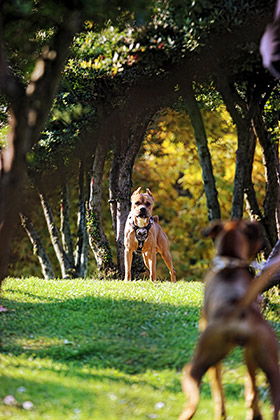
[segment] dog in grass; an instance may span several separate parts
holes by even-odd
[[[142,254],[144,262],[150,273],[150,278],[152,281],[156,281],[156,254],[159,252],[169,270],[171,279],[172,282],[176,282],[176,276],[172,261],[169,242],[167,236],[163,231],[160,225],[158,216],[153,216],[152,213],[154,202],[154,198],[150,190],[147,188],[145,193],[141,193],[141,186],[131,195],[131,209],[126,222],[124,235],[125,257],[125,280],[131,280],[131,266],[134,251],[140,254]]]
[[[260,249],[262,245],[262,237],[259,223],[240,221],[222,222],[214,222],[203,234],[214,239],[216,251],[216,256],[212,263],[212,268],[205,278],[205,285],[204,306],[202,319],[203,331],[198,342],[192,361],[186,365],[183,371],[182,388],[189,402],[181,413],[178,420],[188,420],[192,418],[196,410],[199,400],[199,387],[204,374],[209,368],[209,373],[212,396],[214,400],[216,419],[226,419],[225,404],[221,381],[221,369],[220,362],[230,351],[234,346],[242,346],[245,350],[245,360],[248,371],[248,379],[245,385],[245,398],[250,410],[249,420],[259,420],[263,418],[260,412],[256,384],[256,369],[261,368],[267,377],[270,387],[272,403],[274,409],[273,420],[278,420],[280,404],[280,375],[278,361],[278,346],[276,336],[271,328],[261,315],[260,308],[257,299],[268,280],[280,267],[280,256],[273,258],[263,272],[254,279],[248,264]]]

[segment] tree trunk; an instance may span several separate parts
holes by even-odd
[[[114,191],[116,201],[113,210],[117,212],[112,214],[112,217],[116,217],[116,236],[117,250],[118,266],[121,276],[124,276],[124,231],[125,225],[130,209],[130,202],[132,181],[131,179],[134,162],[143,140],[148,121],[146,112],[146,115],[139,114],[137,118],[135,116],[133,124],[131,122],[131,127],[123,121],[122,135],[119,139],[119,143],[116,147],[112,165],[114,177],[111,177],[111,182],[114,181],[111,185],[111,190]]]
[[[76,11],[70,11],[65,18],[61,20],[60,25],[48,48],[53,54],[43,54],[38,60],[28,86],[26,88],[21,81],[11,73],[9,64],[6,60],[4,50],[2,28],[0,21],[0,93],[6,97],[10,105],[11,113],[11,128],[7,147],[1,152],[0,163],[0,264],[0,285],[7,273],[8,261],[12,231],[21,206],[26,174],[26,154],[38,139],[48,116],[61,75],[61,71],[68,53],[68,49],[74,34],[80,26],[81,22]],[[40,76],[38,77],[38,66],[40,66]]]
[[[33,252],[37,257],[41,266],[42,273],[45,279],[51,279],[55,277],[53,269],[50,261],[43,245],[37,232],[34,227],[32,222],[27,216],[20,212],[21,223],[27,234],[33,246]]]
[[[83,162],[80,162],[79,181],[79,202],[78,219],[77,223],[78,227],[77,236],[77,242],[75,256],[75,264],[77,276],[85,278],[87,274],[88,265],[88,261],[89,241],[86,223],[86,209],[85,202],[84,179],[84,173],[85,171]]]
[[[191,83],[185,85],[184,96],[185,103],[187,107],[187,111],[190,117],[194,133],[202,171],[203,184],[207,202],[208,214],[208,220],[220,219],[221,215],[217,192],[211,159],[207,141],[207,137],[202,117],[197,103],[195,97],[192,85]]]
[[[263,229],[264,243],[265,255],[268,256],[272,249],[272,245],[269,239],[264,221],[264,217],[262,212],[257,201],[256,195],[254,187],[252,180],[252,174],[254,158],[256,143],[256,137],[253,132],[251,134],[249,147],[248,152],[248,157],[247,164],[245,170],[244,187],[244,191],[246,204],[246,208],[251,220],[258,221],[262,222]]]
[[[264,204],[264,221],[269,237],[270,242],[272,246],[276,243],[278,238],[277,231],[277,209],[279,201],[279,186],[275,154],[275,148],[269,139],[269,135],[265,128],[260,113],[260,109],[259,112],[254,115],[253,119],[256,132],[262,149],[264,166],[265,167],[266,189]]]
[[[39,195],[41,202],[42,207],[47,224],[50,236],[56,256],[59,262],[61,270],[62,276],[64,278],[70,278],[73,274],[73,267],[70,263],[65,252],[64,252],[62,244],[59,236],[59,232],[56,225],[51,208],[48,201],[45,193],[40,190]]]
[[[97,146],[94,158],[91,178],[90,183],[90,194],[87,215],[87,221],[89,236],[89,242],[96,259],[98,270],[107,272],[113,268],[113,260],[109,242],[104,232],[102,223],[101,210],[102,188],[102,181],[105,161],[107,150],[107,143],[101,139]]]
[[[114,153],[111,166],[109,177],[109,200],[111,216],[112,221],[112,225],[115,237],[116,239],[117,237],[117,203],[119,200],[119,196],[118,181],[120,166],[120,152],[119,148],[115,147]]]
[[[222,96],[227,109],[230,114],[235,125],[236,125],[238,138],[238,147],[236,153],[236,162],[232,206],[231,219],[242,219],[243,215],[245,179],[246,173],[246,169],[248,162],[248,157],[251,135],[252,137],[252,127],[251,120],[248,116],[248,109],[246,103],[240,98],[238,94],[225,78],[223,74],[219,74],[218,77],[217,87]]]
[[[236,152],[236,162],[234,182],[233,197],[232,204],[231,219],[242,219],[243,217],[245,179],[246,171],[246,167],[248,155],[248,141],[250,137],[250,132],[238,126],[237,128],[238,134],[238,148]]]
[[[60,229],[62,241],[62,246],[70,265],[74,268],[74,263],[73,246],[71,233],[70,229],[69,202],[69,186],[67,182],[63,180],[62,185],[61,201],[60,208],[60,219],[61,225]]]

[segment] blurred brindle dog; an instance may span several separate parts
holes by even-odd
[[[266,375],[269,383],[274,411],[273,419],[277,420],[280,406],[280,377],[278,361],[278,348],[276,336],[261,314],[260,308],[256,299],[269,279],[280,268],[280,256],[276,257],[270,261],[260,275],[254,278],[249,268],[248,263],[262,247],[262,237],[259,223],[240,221],[223,222],[215,222],[205,231],[205,235],[214,238],[217,253],[212,263],[212,268],[206,277],[203,316],[204,330],[200,337],[192,362],[185,366],[183,373],[182,388],[189,401],[179,416],[179,420],[188,420],[192,418],[196,410],[199,400],[199,388],[203,374],[209,369],[209,373],[212,396],[215,404],[216,418],[221,419],[226,419],[224,398],[222,388],[220,362],[234,346],[242,346],[245,350],[245,360],[248,371],[248,379],[245,385],[245,393],[246,401],[250,409],[250,420],[261,420],[262,416],[259,409],[256,385],[256,369],[261,368]]]
[[[124,237],[125,253],[125,280],[131,280],[131,268],[133,253],[134,251],[142,255],[146,266],[150,272],[150,278],[152,281],[156,281],[156,253],[159,252],[163,259],[169,270],[172,282],[176,282],[176,275],[173,266],[169,243],[167,236],[163,231],[158,222],[158,216],[152,216],[152,211],[154,202],[154,198],[150,190],[146,188],[146,193],[141,193],[141,186],[131,195],[131,210],[126,221]]]

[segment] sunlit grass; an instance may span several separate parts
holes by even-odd
[[[2,342],[0,402],[0,419],[36,419],[119,420],[150,419],[172,420],[177,418],[185,401],[180,385],[181,369],[191,357],[198,335],[198,322],[202,301],[203,287],[201,283],[178,282],[174,285],[168,282],[153,284],[148,281],[135,282],[86,280],[60,280],[46,281],[35,278],[7,279],[3,289],[3,302],[11,311],[1,315]],[[237,350],[225,360],[223,381],[227,398],[228,418],[244,420],[246,411],[243,394],[243,380],[246,371],[242,362],[242,352]],[[195,418],[199,420],[213,418],[213,406],[206,375],[202,385],[200,405]],[[264,376],[260,374],[259,381],[261,402],[265,419],[270,420],[269,398]],[[267,307],[265,312],[279,332],[279,298]],[[15,399],[15,406],[5,404],[3,398],[11,394]],[[31,401],[33,405],[30,411],[22,407],[25,401]]]

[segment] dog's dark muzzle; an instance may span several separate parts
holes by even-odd
[[[139,214],[138,217],[140,217],[144,218],[148,217],[147,210],[145,207],[141,207],[139,210]]]

